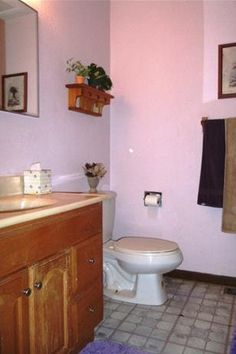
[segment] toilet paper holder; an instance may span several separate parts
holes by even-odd
[[[144,194],[144,206],[149,206],[152,204],[148,204],[146,199],[148,199],[145,197],[149,196],[153,196],[156,197],[156,206],[159,206],[159,208],[162,204],[162,192],[150,191],[145,191]],[[152,206],[154,206],[153,204]]]

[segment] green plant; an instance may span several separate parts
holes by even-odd
[[[80,61],[74,61],[73,58],[70,58],[70,59],[66,61],[67,66],[66,71],[69,72],[75,72],[75,74],[79,76],[88,77],[89,71],[88,67],[83,65]]]
[[[83,165],[84,172],[87,177],[97,177],[102,178],[107,172],[103,163],[96,163],[92,162],[94,163],[86,163],[84,167]]]
[[[100,67],[93,63],[91,63],[88,67],[89,72],[88,75],[88,84],[91,86],[103,91],[110,90],[113,84],[110,78],[102,67]]]

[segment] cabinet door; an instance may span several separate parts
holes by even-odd
[[[29,332],[28,297],[31,293],[30,289],[28,289],[28,274],[26,270],[24,271],[18,272],[0,281],[0,353],[7,354],[29,354],[29,342],[28,344]]]
[[[31,330],[30,338],[31,354],[59,354],[68,352],[68,310],[70,274],[69,275],[70,263],[70,259],[69,254],[64,253],[58,256],[41,262],[35,265],[30,268],[30,282],[31,286],[34,290],[34,295],[30,300],[30,308]]]

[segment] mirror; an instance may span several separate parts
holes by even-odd
[[[38,117],[39,113],[38,61],[38,14],[35,10],[20,0],[0,0],[0,73],[1,77],[0,94],[0,110],[28,115]]]

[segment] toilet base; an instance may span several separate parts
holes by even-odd
[[[124,289],[118,289],[104,288],[104,295],[111,298],[116,300],[134,303],[140,304],[153,305],[161,305],[167,301],[167,296],[164,281],[162,275],[158,274],[138,274],[136,280],[134,287],[130,290]]]

